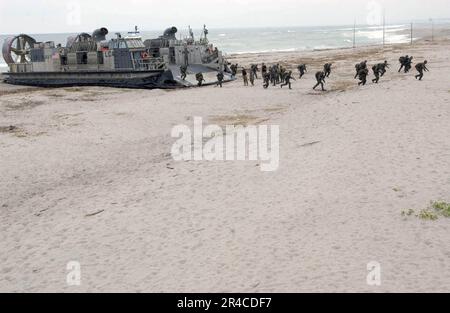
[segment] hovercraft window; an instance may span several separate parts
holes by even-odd
[[[103,52],[99,51],[98,53],[97,51],[97,60],[98,64],[102,64],[100,65],[104,64],[104,57]]]
[[[63,66],[68,65],[68,59],[66,55],[60,55],[61,66],[62,64]]]
[[[88,56],[87,52],[81,52],[77,53],[77,64],[88,64]]]

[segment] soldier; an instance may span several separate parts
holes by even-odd
[[[408,73],[412,67],[412,62],[413,58],[412,56],[410,57],[409,58],[405,60],[405,66],[404,64],[405,69],[405,73]]]
[[[379,79],[380,79],[381,67],[379,66],[380,64],[376,65],[375,64],[372,68],[374,75],[375,75],[375,79],[372,80],[373,83],[378,83]]]
[[[278,75],[276,66],[272,66],[270,70],[270,77],[271,83],[274,85],[272,86],[276,86],[277,82],[277,77]]]
[[[298,66],[298,69],[300,74],[299,78],[301,79],[307,71],[306,65],[304,64],[302,64]]]
[[[244,82],[244,86],[248,86],[248,79],[247,72],[245,68],[242,69],[242,74]]]
[[[403,68],[405,67],[406,61],[407,60],[409,60],[409,55],[405,55],[407,56],[402,56],[399,58],[399,62],[401,65],[401,66],[398,71],[400,73]]]
[[[389,69],[389,66],[388,61],[385,60],[384,63],[380,63],[377,65],[379,69],[380,76],[383,77],[386,72],[386,69]]]
[[[254,78],[258,79],[257,71],[258,73],[259,71],[259,69],[257,64],[253,64],[252,66],[251,64],[251,72],[253,72]]]
[[[281,69],[279,64],[276,65],[274,71],[275,69],[275,84],[279,84],[281,81]]]
[[[255,75],[256,75],[254,71],[250,71],[250,82],[253,87],[254,85],[255,79]]]
[[[181,79],[184,81],[186,79],[187,75],[187,67],[186,65],[182,65],[180,68],[181,75]]]
[[[326,77],[329,77],[331,73],[331,71],[332,63],[326,63],[324,66],[324,72]]]
[[[267,67],[264,62],[263,64],[262,62],[262,74],[264,79],[264,76],[267,72]]]
[[[325,72],[321,71],[320,71],[316,73],[315,78],[316,76],[317,84],[313,87],[314,91],[319,85],[321,85],[322,91],[327,91],[324,89],[325,77]]]
[[[201,87],[203,82],[204,81],[205,81],[202,73],[201,72],[196,74],[196,79],[198,82],[198,86]]]
[[[264,82],[263,86],[265,90],[266,89],[269,87],[270,83],[271,77],[270,73],[267,73],[267,71],[263,76]]]
[[[224,63],[223,68],[224,66],[224,72],[227,73],[231,73],[231,71],[229,67],[227,66],[230,64]]]
[[[232,72],[232,76],[235,77],[237,75],[238,65],[239,64],[232,64],[230,67],[230,68]]]
[[[415,67],[419,74],[414,77],[417,79],[422,80],[422,79],[424,75],[424,71],[429,72],[428,68],[426,66],[428,62],[426,60],[422,63],[418,63]]]
[[[222,84],[224,79],[224,75],[223,72],[219,72],[217,75],[218,83],[217,81],[217,86],[221,86],[219,87],[222,88]]]
[[[368,69],[366,68],[362,69],[361,68],[358,74],[358,75],[360,82],[359,81],[358,86],[362,85],[364,86],[367,82],[367,77],[369,73]]]
[[[292,77],[292,71],[289,71],[289,72],[285,74],[284,79],[285,83],[281,85],[281,88],[283,88],[283,86],[289,86],[289,89],[293,89],[291,87],[291,81],[290,81],[291,79],[295,80],[296,79]]]
[[[367,69],[367,60],[364,61],[360,63],[355,65],[356,73],[354,78],[356,79],[359,75],[359,72],[362,70]]]
[[[288,72],[287,73],[287,69],[282,66],[280,68],[280,72],[279,74],[280,78],[280,82],[282,85],[285,81],[285,78]]]

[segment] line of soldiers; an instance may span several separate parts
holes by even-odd
[[[285,68],[279,64],[269,67],[263,63],[261,69],[264,88],[268,88],[271,84],[275,86],[279,84],[281,88],[288,85],[290,89],[292,89],[291,80],[296,80],[293,76],[292,71],[289,71]],[[244,86],[249,86],[249,82],[254,87],[255,82],[258,78],[258,74],[260,70],[257,64],[252,64],[248,70],[242,66],[242,75]],[[234,64],[230,66],[233,76],[236,76],[238,68],[238,64]]]
[[[279,84],[281,88],[287,86],[292,90],[291,80],[297,80],[293,77],[293,73],[279,64],[273,65],[269,67],[264,63],[262,63],[262,69],[263,87],[266,89],[271,85],[275,86]],[[317,84],[313,87],[314,91],[318,86],[321,86],[322,91],[326,91],[324,87],[325,79],[330,77],[332,70],[332,63],[326,63],[321,71],[316,72],[315,76]],[[245,86],[249,86],[249,82],[253,87],[258,75],[259,69],[257,64],[251,64],[249,71],[242,67],[242,75]],[[355,65],[356,72],[354,77],[359,79],[358,85],[362,86],[366,85],[369,72],[367,60]],[[375,77],[371,83],[378,83],[381,77],[383,77],[390,67],[386,59],[383,63],[379,63],[372,66],[372,70]],[[399,60],[401,66],[399,72],[403,69],[405,73],[408,73],[412,67],[412,63],[413,57],[401,56]],[[422,63],[418,63],[415,67],[418,73],[414,78],[422,80],[424,73],[429,71],[427,67],[428,60],[426,60]],[[306,64],[302,64],[297,67],[299,74],[299,80],[307,73]],[[217,86],[222,87],[224,76],[222,71],[217,74]],[[196,78],[198,86],[202,86],[203,82],[205,81],[202,73],[197,73]],[[238,63],[230,65],[231,73],[234,77],[237,75],[238,67]],[[187,71],[187,66],[181,66],[181,79],[186,79]]]

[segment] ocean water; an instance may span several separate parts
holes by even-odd
[[[328,27],[289,27],[267,28],[246,28],[224,29],[209,29],[209,40],[227,54],[259,53],[264,52],[302,51],[322,49],[352,47],[353,43],[353,26]],[[358,26],[356,29],[356,46],[382,44],[383,30],[381,26]],[[410,41],[410,25],[404,24],[386,26],[386,43],[401,43]],[[38,41],[53,41],[65,45],[67,38],[75,34],[29,34]],[[141,36],[145,39],[155,38],[161,35],[163,31],[142,31]],[[2,56],[0,56],[0,71],[5,71],[7,68]],[[188,31],[180,28],[177,36],[181,38],[187,36]],[[7,36],[0,34],[0,41],[2,45]],[[194,30],[194,34],[198,37],[202,30]],[[114,37],[116,32],[110,31],[109,38]],[[124,35],[127,32],[120,32]]]

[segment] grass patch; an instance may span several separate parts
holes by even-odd
[[[410,210],[406,210],[402,211],[402,216],[411,216],[416,212],[412,209],[408,209]]]
[[[438,220],[439,217],[438,216],[436,213],[429,209],[423,209],[425,210],[421,210],[417,216],[419,218],[423,220],[428,220],[433,221]]]
[[[418,218],[422,220],[435,221],[441,217],[450,218],[450,203],[445,202],[441,202],[433,201],[427,209],[420,210],[418,214],[415,214],[415,210],[411,209],[407,210],[403,210],[401,214],[404,217],[416,216]]]
[[[436,212],[445,217],[449,218],[450,216],[450,204],[445,202],[433,202],[432,201],[431,206]]]

